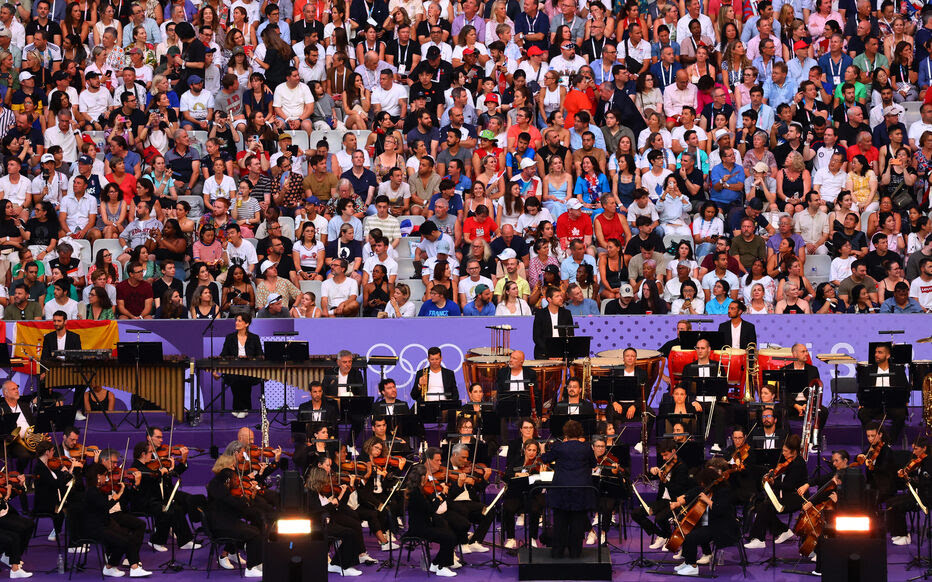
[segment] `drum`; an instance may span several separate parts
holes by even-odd
[[[560,361],[556,360],[526,360],[523,366],[533,369],[537,376],[537,384],[533,387],[536,412],[540,416],[544,409],[544,403],[549,403],[557,396],[564,382],[565,370]]]
[[[727,380],[730,385],[736,385],[740,387],[742,394],[746,383],[746,377],[747,355],[746,350],[734,348],[729,348],[721,350],[714,350],[709,359],[714,362],[720,362],[723,375],[727,376]]]
[[[757,359],[759,372],[758,385],[763,387],[763,372],[766,370],[770,371],[779,369],[794,362],[791,348],[766,348],[758,351]],[[811,365],[811,355],[808,361]]]
[[[476,356],[509,356],[514,350],[510,348],[479,347],[478,347],[468,350],[467,357]]]
[[[597,357],[590,358],[590,362],[592,371],[592,376],[607,376],[611,374],[613,370],[624,368],[624,363],[621,357]],[[571,375],[582,380],[586,360],[584,357],[573,361],[571,368]]]
[[[658,350],[641,349],[637,349],[637,362],[636,367],[643,369],[647,375],[647,384],[648,396],[651,389],[657,382],[661,376],[663,360],[662,354]],[[621,366],[623,366],[623,355],[624,349],[613,349],[611,350],[605,350],[597,353],[597,357],[602,358],[609,358],[619,360]]]
[[[684,369],[688,364],[696,362],[698,357],[695,349],[683,349],[679,346],[674,346],[670,353],[668,364],[668,374],[671,380],[671,388],[679,385],[682,379]]]
[[[932,373],[932,360],[913,360],[909,365],[909,378],[914,390],[921,391],[922,389],[924,379],[928,374]]]
[[[463,369],[467,390],[470,385],[477,382],[483,386],[484,400],[490,400],[495,397],[496,389],[496,380],[498,371],[508,366],[509,360],[509,356],[470,356],[465,358]]]

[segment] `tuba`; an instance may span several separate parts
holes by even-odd
[[[757,344],[752,342],[746,346],[746,374],[745,391],[743,395],[743,400],[745,403],[753,401],[757,398],[760,392],[760,386],[757,384],[760,377],[759,365],[757,355]]]
[[[925,375],[922,384],[922,416],[924,424],[924,433],[929,434],[932,430],[932,373]]]

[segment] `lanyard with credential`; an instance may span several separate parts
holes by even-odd
[[[840,77],[842,70],[843,59],[840,59],[841,62],[838,63],[838,72],[836,73],[834,66],[834,62],[830,55],[829,61],[830,71],[832,77]]]
[[[669,65],[669,70],[665,69],[663,64],[661,62],[661,69],[663,84],[664,89],[671,84],[673,79],[672,65],[673,64]],[[669,77],[667,76],[669,72]]]

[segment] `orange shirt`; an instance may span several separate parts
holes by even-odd
[[[565,98],[564,105],[565,116],[564,127],[568,129],[574,125],[575,121],[574,115],[583,110],[588,111],[591,115],[595,115],[595,107],[591,99],[583,92],[576,89],[571,89]]]

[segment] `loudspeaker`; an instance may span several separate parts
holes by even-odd
[[[296,513],[303,513],[305,506],[305,491],[301,477],[297,471],[292,470],[290,471],[283,471],[282,478],[280,485],[281,507],[282,516]]]
[[[887,582],[887,551],[885,533],[882,529],[868,534],[840,533],[836,532],[830,537],[822,538],[822,580],[826,582]]]

